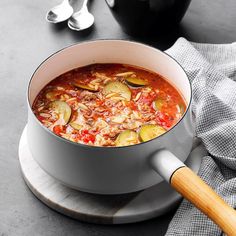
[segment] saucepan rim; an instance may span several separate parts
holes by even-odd
[[[95,40],[88,40],[81,42],[72,44],[61,49],[51,54],[45,59],[40,63],[31,76],[31,77],[28,83],[27,94],[27,100],[28,108],[32,114],[37,123],[47,132],[51,135],[52,135],[57,139],[64,142],[85,148],[102,149],[127,149],[136,146],[144,145],[147,143],[152,142],[171,132],[182,122],[186,115],[189,111],[192,103],[192,86],[189,78],[185,70],[184,69],[177,60],[165,52],[158,49],[145,43],[132,40],[114,39],[97,39]],[[159,136],[148,141],[126,146],[108,146],[110,147],[102,146],[95,146],[84,144],[74,142],[59,136],[55,134],[46,127],[38,120],[33,111],[29,101],[31,84],[36,73],[45,62],[57,54],[69,48],[76,47],[74,46],[81,45],[90,43],[103,42],[101,41],[114,42],[126,42],[138,45],[139,46],[144,46],[152,50],[160,52],[164,54],[176,63],[182,70],[185,74],[188,81],[189,86],[190,90],[190,99],[187,105],[187,108],[184,114],[178,122],[169,130]]]

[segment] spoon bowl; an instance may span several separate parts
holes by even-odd
[[[87,10],[87,13],[83,11],[80,11],[78,12],[72,16],[68,22],[68,24],[69,28],[73,30],[80,31],[88,28],[93,25],[94,21],[94,16],[90,13]]]
[[[94,21],[94,16],[88,11],[87,4],[87,0],[85,0],[82,7],[78,12],[74,13],[68,21],[68,27],[73,30],[80,31],[88,28],[93,25]]]
[[[46,16],[46,20],[51,23],[59,23],[64,21],[68,19],[72,16],[73,12],[73,9],[69,3],[69,1],[68,0],[64,0],[62,3],[54,7],[50,10],[47,12]]]

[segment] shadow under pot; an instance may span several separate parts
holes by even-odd
[[[143,35],[145,34],[154,35],[161,31],[167,30],[177,25],[182,19],[187,10],[191,0],[127,0],[105,0],[110,9],[114,17],[120,25],[125,32],[132,35]]]

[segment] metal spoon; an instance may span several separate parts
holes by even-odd
[[[64,1],[60,4],[54,7],[49,11],[47,12],[46,16],[46,20],[51,23],[57,23],[62,22],[68,19],[72,16],[73,12],[73,8],[71,6],[69,2],[69,0],[62,0]]]
[[[73,30],[80,31],[88,28],[93,25],[94,21],[94,16],[88,11],[87,4],[88,0],[84,0],[83,4],[80,10],[74,13],[70,19],[69,18],[68,24],[69,28]]]

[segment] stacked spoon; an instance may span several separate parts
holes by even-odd
[[[88,0],[84,0],[84,1],[80,10],[74,13],[74,11],[71,5],[70,4],[69,0],[63,0],[63,2],[49,10],[46,15],[46,20],[51,23],[59,23],[68,20],[68,27],[73,30],[80,31],[88,28],[93,25],[94,21],[94,16],[88,11],[88,7],[87,6]]]

